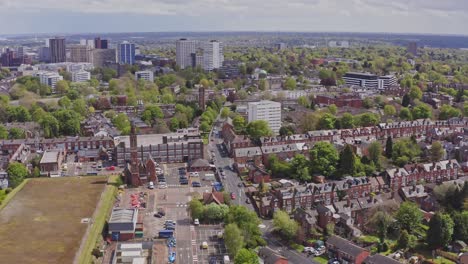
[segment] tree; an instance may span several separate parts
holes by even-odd
[[[468,239],[468,211],[465,210],[464,212],[457,212],[455,211],[452,216],[452,217],[454,224],[453,240],[458,240],[467,241]]]
[[[408,94],[411,99],[413,100],[418,99],[419,101],[422,97],[422,93],[421,89],[417,86],[411,86],[411,87]]]
[[[203,219],[204,213],[204,207],[200,200],[196,199],[192,199],[189,203],[189,208],[191,213],[192,219]]]
[[[243,248],[244,244],[244,238],[242,235],[241,231],[235,223],[231,223],[231,224],[226,225],[224,231],[224,239],[227,250],[231,256],[236,256],[239,251]]]
[[[395,217],[401,229],[411,232],[415,230],[416,228],[421,222],[423,218],[423,215],[416,203],[408,202],[407,201],[402,203]]]
[[[207,220],[216,221],[222,220],[224,218],[228,211],[229,210],[227,206],[223,204],[224,205],[218,205],[214,203],[211,203],[205,207],[205,216]]]
[[[245,129],[246,125],[246,120],[240,115],[236,115],[233,120],[233,125],[236,132],[237,133],[243,133]]]
[[[300,96],[299,98],[298,96],[298,104],[302,106],[307,108],[310,107],[310,102],[308,98],[309,97],[304,96]]]
[[[280,136],[289,136],[294,134],[295,132],[294,128],[291,126],[282,126],[279,131]]]
[[[73,111],[74,111],[84,117],[86,116],[88,112],[88,108],[86,103],[84,99],[79,98],[73,102],[72,107]]]
[[[258,87],[259,85],[259,90],[264,91],[267,89],[267,83],[265,79],[260,79],[259,82]]]
[[[392,157],[393,149],[393,141],[391,137],[390,136],[387,138],[385,150],[385,155],[387,158],[391,158]]]
[[[157,122],[158,119],[160,119],[164,118],[164,115],[160,107],[155,105],[148,105],[143,112],[141,117],[143,121],[152,126],[154,126]]]
[[[411,249],[415,247],[416,246],[416,242],[417,240],[415,236],[410,234],[409,233],[407,230],[402,230],[400,233],[399,240],[398,238],[397,244],[398,248],[407,249]]]
[[[440,142],[438,141],[434,141],[431,146],[431,148],[429,152],[430,159],[432,162],[436,162],[441,160],[445,152],[444,148]]]
[[[336,115],[338,109],[336,105],[334,104],[332,104],[328,106],[328,109],[329,111],[332,115]]]
[[[8,138],[11,139],[21,139],[26,137],[25,132],[23,129],[15,127],[11,127],[13,128],[10,128]]]
[[[243,249],[240,249],[234,259],[234,264],[259,264],[259,259],[256,253],[251,250],[246,249],[242,248]]]
[[[385,105],[384,110],[385,115],[388,116],[395,116],[396,114],[396,110],[394,106],[392,105]]]
[[[246,131],[249,136],[254,139],[259,139],[260,137],[271,136],[272,132],[266,120],[256,120],[249,123],[246,128]]]
[[[380,121],[380,116],[376,114],[372,113],[365,113],[358,116],[357,117],[359,121],[355,123],[357,123],[361,126],[373,126],[377,125]]]
[[[407,162],[412,161],[421,154],[421,150],[417,143],[412,140],[407,138],[405,138],[398,140],[393,146],[392,159],[397,165],[402,166],[406,164]]]
[[[310,181],[312,178],[309,172],[309,162],[304,155],[300,154],[297,154],[291,161],[290,163],[291,167],[292,177],[302,182]]]
[[[0,139],[7,139],[8,137],[8,131],[5,127],[5,126],[0,124]]]
[[[230,109],[227,107],[223,107],[221,111],[221,117],[225,119],[226,118],[228,117],[230,113]]]
[[[378,236],[380,240],[380,243],[384,243],[387,236],[387,231],[393,220],[392,216],[387,213],[388,212],[382,211],[377,211],[372,217],[370,221],[372,225],[377,231]]]
[[[426,237],[428,245],[433,249],[436,249],[440,247],[444,247],[448,245],[451,240],[453,234],[454,228],[454,223],[448,214],[444,214],[437,212],[431,219],[429,223],[429,228],[427,231],[427,235]]]
[[[128,117],[125,113],[119,113],[112,118],[112,123],[115,125],[118,130],[122,132],[122,134],[129,134],[131,126],[130,125],[130,121]]]
[[[406,107],[402,107],[400,111],[399,116],[402,120],[412,120],[412,115],[411,111],[407,108]]]
[[[424,103],[420,103],[419,105],[415,106],[412,110],[412,115],[413,119],[417,119],[430,118],[432,117],[432,110],[430,106]]]
[[[411,98],[410,97],[408,94],[405,94],[403,97],[402,102],[402,106],[404,107],[408,107],[410,103]]]
[[[9,186],[15,188],[22,183],[24,179],[28,176],[28,171],[25,165],[21,163],[17,162],[13,162],[9,164],[7,168],[7,172],[9,177]]]
[[[339,156],[338,152],[334,146],[328,142],[323,141],[316,143],[310,152],[311,167],[311,171],[316,173],[320,173],[328,177],[332,176],[336,172],[338,160],[339,160]]]
[[[57,93],[62,94],[63,94],[67,93],[70,88],[67,81],[63,80],[61,80],[56,83],[56,89]]]
[[[447,104],[445,104],[441,106],[440,110],[439,119],[441,120],[445,120],[456,117],[460,117],[461,115],[461,111],[458,109],[451,106]]]
[[[39,121],[39,123],[44,132],[44,136],[47,138],[51,138],[59,136],[60,130],[60,126],[58,120],[52,115],[48,113],[47,113],[43,115],[43,116]]]
[[[297,85],[295,79],[291,77],[288,77],[285,82],[284,87],[288,90],[295,90]]]
[[[234,223],[238,226],[242,227],[241,231],[246,245],[249,248],[254,248],[260,245],[265,245],[265,241],[262,239],[261,234],[262,234],[258,226],[261,222],[255,212],[250,210],[243,206],[231,206],[227,215],[225,219],[225,223],[229,224]],[[224,239],[227,240],[227,238]]]
[[[336,118],[335,116],[329,113],[325,113],[320,117],[318,121],[318,125],[319,129],[333,129],[335,128]]]
[[[274,213],[273,220],[273,224],[276,231],[277,231],[284,237],[288,240],[290,240],[295,237],[299,228],[298,224],[295,220],[291,219],[288,213],[284,211],[277,211]]]
[[[346,145],[340,155],[339,165],[340,169],[342,175],[349,175],[354,176],[357,170],[357,158],[351,145],[347,144]]]
[[[340,128],[345,129],[354,128],[355,126],[354,116],[352,114],[348,113],[344,113],[341,118],[339,124],[340,124]]]
[[[382,146],[379,141],[375,141],[370,144],[368,149],[369,155],[370,160],[377,166],[375,167],[380,167],[383,149],[382,150]]]

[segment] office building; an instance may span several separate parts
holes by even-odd
[[[192,59],[192,54],[196,53],[196,48],[197,50],[198,45],[197,41],[184,39],[180,39],[176,41],[176,64],[182,69],[189,68],[187,67],[192,67],[197,63],[194,63],[194,59]]]
[[[278,134],[281,126],[281,103],[271,101],[264,100],[257,102],[252,102],[248,103],[248,122],[259,120],[265,120],[268,124],[273,133]]]
[[[115,63],[116,61],[116,50],[114,49],[94,49],[92,52],[92,61],[94,66],[97,67],[102,67],[107,63]]]
[[[76,82],[80,83],[89,81],[91,78],[91,73],[83,70],[79,70],[81,71],[76,71],[71,73],[72,77],[72,82]]]
[[[279,51],[286,49],[287,47],[286,43],[278,43],[276,44],[275,45],[275,49]]]
[[[378,89],[380,90],[384,90],[389,88],[390,87],[396,86],[398,85],[398,81],[396,77],[393,75],[386,75],[384,76],[380,76],[378,79]]]
[[[63,77],[56,72],[54,72],[40,71],[35,74],[36,77],[39,77],[40,83],[46,85],[50,86],[52,89],[53,94],[55,91],[56,83],[61,80],[63,80]]]
[[[214,40],[209,41],[211,42],[203,43],[202,47],[203,57],[203,69],[207,71],[211,71],[214,69],[218,69],[221,67],[224,60],[223,51],[223,47],[221,42]]]
[[[90,46],[84,45],[72,45],[74,46],[70,46],[70,62],[86,62],[91,63],[92,61],[92,49]]]
[[[8,67],[13,66],[15,57],[16,57],[16,53],[12,50],[8,48],[7,48],[4,53],[1,54],[0,58],[0,62],[1,66],[6,67]]]
[[[16,56],[19,58],[23,58],[25,54],[24,53],[24,48],[23,46],[19,46],[18,48],[17,46],[16,52]]]
[[[38,60],[41,62],[50,62],[50,48],[48,47],[41,47],[39,48],[38,49]]]
[[[408,53],[412,54],[413,56],[417,56],[417,43],[415,42],[410,42],[408,45],[408,50],[407,48]]]
[[[101,37],[96,37],[94,40],[94,48],[99,49],[108,49],[108,40],[104,39],[99,38]]]
[[[128,64],[133,65],[135,62],[135,45],[136,44],[125,41],[119,44],[118,43],[117,54],[117,62],[120,64]]]
[[[92,48],[95,48],[95,45],[94,40],[90,39],[81,39],[80,41],[80,45],[85,46]]]
[[[377,89],[379,87],[379,83],[378,76],[373,74],[365,73],[361,73],[349,72],[349,73],[344,74],[343,79],[348,86],[359,86],[365,88],[373,89]]]
[[[55,37],[57,38],[49,39],[50,57],[50,62],[55,63],[61,62],[65,62],[66,60],[66,52],[65,39],[63,38]]]
[[[139,71],[135,72],[135,79],[138,80],[142,79],[146,81],[153,82],[154,82],[154,73],[151,71]]]

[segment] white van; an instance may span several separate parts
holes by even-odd
[[[150,189],[154,189],[154,184],[151,180],[148,185],[149,190]]]
[[[225,255],[224,258],[224,263],[226,264],[231,263],[230,260],[229,256],[227,255]]]

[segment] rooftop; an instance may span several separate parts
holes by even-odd
[[[43,155],[40,162],[41,164],[46,163],[53,163],[58,162],[58,158],[59,156],[60,150],[46,150]]]
[[[113,209],[111,216],[109,220],[109,223],[121,223],[136,222],[138,211],[137,209]]]

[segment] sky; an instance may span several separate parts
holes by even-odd
[[[468,0],[0,0],[0,34],[49,33],[159,32],[180,31],[289,31],[312,32],[374,32],[407,33],[452,34],[468,35]]]

